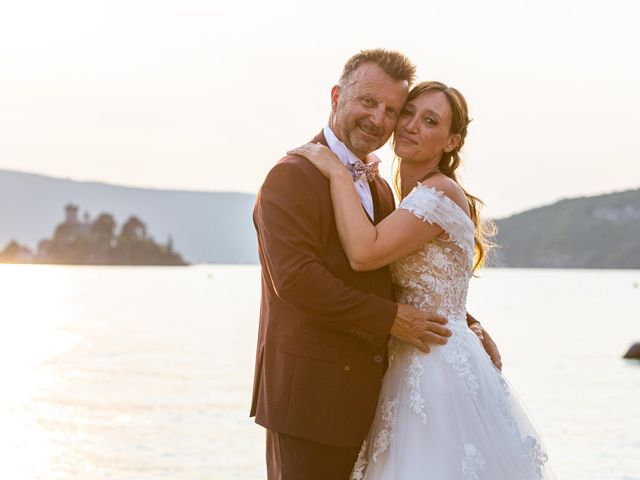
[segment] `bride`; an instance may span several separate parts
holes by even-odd
[[[306,157],[329,179],[336,220],[342,244],[353,269],[364,271],[390,264],[398,301],[424,309],[435,309],[446,318],[453,333],[447,345],[432,345],[430,354],[421,353],[413,346],[391,337],[389,348],[389,366],[384,378],[375,418],[351,474],[351,480],[404,480],[423,479],[446,480],[518,480],[555,478],[547,464],[547,455],[538,436],[501,372],[493,365],[477,336],[467,327],[465,305],[470,277],[482,264],[487,243],[478,214],[479,201],[458,184],[456,173],[469,122],[466,101],[458,91],[439,82],[430,81],[418,84],[411,91],[396,126],[393,143],[399,162],[396,181],[402,200],[397,210],[376,226],[367,219],[349,171],[326,146],[309,144],[289,152]]]

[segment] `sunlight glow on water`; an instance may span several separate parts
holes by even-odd
[[[0,336],[0,373],[7,388],[3,388],[0,400],[0,424],[9,435],[0,435],[0,449],[3,453],[2,470],[8,474],[8,478],[31,478],[30,474],[45,475],[54,470],[53,461],[59,453],[51,434],[38,423],[38,413],[32,410],[32,401],[43,391],[51,387],[56,381],[55,375],[45,367],[46,361],[54,356],[71,348],[77,340],[77,336],[64,327],[73,318],[73,305],[68,300],[70,285],[68,269],[36,266],[32,268],[10,265],[1,265],[0,290],[3,294],[1,313],[4,334]]]
[[[182,480],[223,479],[264,479],[264,432],[248,418],[259,307],[259,268],[252,266],[201,266],[173,268],[22,266],[0,265],[1,306],[0,369],[5,386],[0,397],[0,477],[13,480],[162,479]],[[628,480],[640,478],[640,362],[623,361],[620,357],[632,341],[640,341],[640,289],[632,286],[640,281],[639,271],[491,270],[472,283],[468,309],[484,323],[500,345],[508,378],[522,397],[547,442],[553,467],[559,478],[587,480]]]

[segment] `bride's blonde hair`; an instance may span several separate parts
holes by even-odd
[[[438,167],[439,171],[460,185],[466,195],[470,211],[470,216],[475,226],[475,234],[474,238],[475,248],[474,272],[484,264],[488,253],[495,245],[490,239],[495,236],[497,229],[495,223],[489,220],[482,220],[480,214],[483,203],[480,199],[470,194],[461,186],[456,174],[457,169],[461,163],[460,151],[463,146],[467,133],[467,128],[470,121],[468,114],[467,102],[461,93],[456,89],[436,81],[425,81],[414,86],[409,93],[407,100],[408,102],[429,91],[440,91],[446,96],[452,111],[452,120],[449,134],[456,134],[460,136],[460,144],[450,152],[443,152],[442,157],[439,162]],[[400,170],[402,160],[396,156],[396,166],[394,172],[394,187],[398,196],[402,197],[402,190]],[[395,145],[395,134],[391,141]]]

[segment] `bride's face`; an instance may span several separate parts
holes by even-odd
[[[432,90],[423,93],[409,102],[406,103],[401,112],[394,133],[395,138],[394,147],[395,154],[404,161],[436,163],[440,160],[444,151],[451,151],[460,143],[460,136],[456,134],[450,134],[452,119],[452,111],[446,95],[442,91]]]

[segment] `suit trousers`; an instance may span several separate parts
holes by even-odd
[[[321,444],[276,432],[267,429],[266,452],[266,459],[268,480],[347,480],[357,459],[360,447],[341,447]]]

